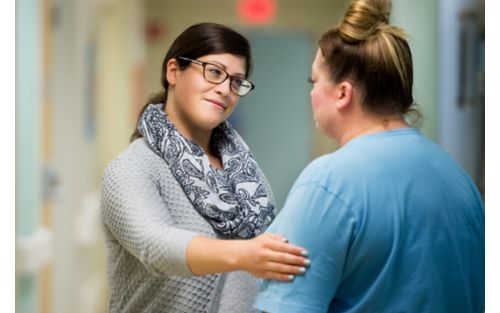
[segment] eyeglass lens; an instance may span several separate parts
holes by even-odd
[[[250,91],[252,87],[251,83],[241,77],[237,77],[231,76],[225,71],[223,69],[216,65],[208,63],[204,63],[204,76],[207,81],[214,83],[222,83],[225,79],[230,78],[230,82],[231,88],[235,93],[241,96],[246,94]]]

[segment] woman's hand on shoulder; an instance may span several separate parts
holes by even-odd
[[[304,274],[310,262],[307,256],[307,251],[302,247],[290,244],[283,236],[270,233],[265,233],[249,240],[237,240],[241,245],[237,254],[236,261],[242,269],[257,277],[261,278],[285,281],[289,281],[293,280],[294,276]]]

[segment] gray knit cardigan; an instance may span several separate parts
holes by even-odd
[[[131,143],[120,155],[107,166],[102,180],[101,216],[106,242],[108,262],[109,312],[184,312],[188,313],[201,312],[254,312],[251,308],[257,291],[256,280],[247,273],[239,272],[201,276],[193,276],[187,265],[185,254],[189,241],[198,234],[213,238],[217,237],[209,223],[195,210],[179,184],[173,176],[165,161],[151,150],[144,139],[140,138]],[[270,196],[272,192],[263,174],[260,173]]]

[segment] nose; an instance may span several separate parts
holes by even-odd
[[[219,84],[215,86],[215,91],[220,94],[224,96],[228,95],[231,91],[230,88],[230,84],[231,78],[227,76],[226,80]]]

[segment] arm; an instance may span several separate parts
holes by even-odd
[[[140,260],[149,271],[156,274],[185,276],[200,275],[239,270],[247,271],[256,276],[277,279],[288,280],[288,275],[301,273],[300,266],[304,264],[305,258],[299,254],[304,249],[287,244],[277,235],[265,234],[251,240],[217,240],[200,236],[196,233],[177,228],[168,222],[167,210],[154,182],[144,174],[128,163],[114,162],[107,168],[103,179],[102,204],[102,215],[105,227],[126,250]]]
[[[105,230],[110,236],[112,241],[116,242],[123,248],[139,260],[147,270],[156,275],[169,275],[188,276],[192,275],[186,263],[185,256],[185,251],[189,242],[197,233],[174,227],[167,209],[154,180],[138,168],[135,163],[119,159],[112,162],[107,168],[103,176],[102,187],[101,214]]]
[[[237,271],[241,270],[246,271],[257,277],[286,281],[291,281],[294,277],[289,275],[303,274],[306,266],[309,261],[303,256],[307,254],[303,248],[286,243],[281,236],[273,234],[267,233],[250,240],[220,240],[207,238],[199,236],[193,238],[190,242],[187,249],[187,258],[189,266],[194,274],[201,275],[219,272]]]

